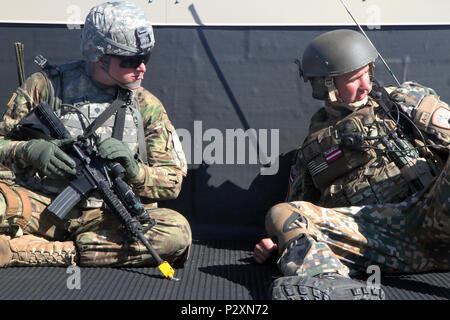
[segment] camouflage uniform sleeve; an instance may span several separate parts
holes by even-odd
[[[130,182],[137,195],[155,200],[160,200],[173,199],[177,197],[180,191],[183,178],[187,173],[187,165],[181,145],[175,129],[170,121],[164,108],[160,101],[154,96],[144,89],[140,89],[136,94],[139,109],[143,119],[146,144],[148,156],[148,165],[140,164],[140,170],[138,176]]]
[[[440,99],[435,90],[412,81],[407,81],[398,87],[386,87],[386,90],[401,109],[411,120],[416,128],[423,132],[419,136],[416,129],[414,132],[416,138],[421,139],[425,136],[426,140],[429,140],[424,142],[432,145],[441,146],[448,150],[450,143],[450,108],[448,104]]]
[[[13,94],[7,106],[7,109],[0,123],[0,163],[5,167],[14,171],[21,166],[20,148],[25,142],[15,141],[10,138],[11,131],[14,127],[31,109],[42,101],[47,101],[49,94],[48,80],[42,73],[38,72],[30,76]]]
[[[288,191],[286,199],[287,202],[294,201],[306,201],[314,203],[318,203],[320,199],[320,191],[314,186],[311,175],[309,173],[303,161],[300,148],[298,148],[295,154],[291,168],[289,178],[289,182]]]

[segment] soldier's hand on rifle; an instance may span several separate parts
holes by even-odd
[[[40,173],[48,177],[55,178],[72,178],[76,173],[76,165],[73,159],[58,147],[56,143],[55,143],[41,139],[33,139],[26,143],[23,148],[23,158],[26,162]]]
[[[131,179],[137,176],[139,172],[139,167],[138,163],[133,156],[130,151],[126,144],[121,141],[114,138],[107,138],[99,143],[97,147],[98,153],[101,158],[113,161],[119,162],[123,166],[127,173],[126,176],[127,179]]]

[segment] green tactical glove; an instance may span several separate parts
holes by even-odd
[[[138,163],[134,158],[126,144],[121,141],[114,138],[107,138],[99,143],[97,147],[98,153],[101,158],[117,162],[121,164],[127,172],[126,177],[127,179],[131,179],[137,176],[139,172],[139,167]]]
[[[41,139],[33,139],[26,143],[23,148],[23,156],[25,161],[39,172],[44,175],[51,178],[72,178],[76,173],[76,165],[74,161],[54,143]]]

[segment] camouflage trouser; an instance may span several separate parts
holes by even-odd
[[[399,204],[371,205],[335,208],[329,209],[316,206],[308,202],[299,201],[279,204],[270,209],[266,217],[266,228],[269,236],[277,242],[281,256],[278,262],[279,268],[284,275],[312,276],[327,272],[336,272],[344,276],[357,272],[365,271],[369,265],[378,265],[384,273],[407,273],[450,269],[450,176],[450,162],[448,161],[443,171],[432,186],[421,194]]]
[[[77,258],[79,266],[153,266],[157,264],[140,241],[133,242],[121,227],[120,220],[111,212],[99,208],[82,211],[74,210],[68,214],[70,218],[63,224],[51,217],[45,209],[51,199],[16,185],[7,185],[0,182],[0,233],[7,233],[16,237],[22,234],[32,234],[46,238],[47,240],[62,241],[73,240],[77,249]],[[183,264],[187,258],[192,240],[190,226],[187,220],[178,212],[164,208],[148,209],[151,218],[155,219],[156,225],[146,232],[145,236],[161,258],[175,264]]]

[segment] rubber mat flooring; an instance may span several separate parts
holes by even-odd
[[[0,269],[0,299],[5,300],[235,300],[264,300],[269,298],[267,294],[270,283],[280,275],[275,265],[260,265],[253,262],[251,256],[254,243],[238,241],[194,241],[190,259],[183,269],[176,269],[175,276],[181,281],[170,281],[163,278],[158,269],[152,268],[86,268],[74,269],[42,267],[16,267]],[[380,279],[388,300],[441,300],[450,299],[450,272],[395,276],[387,276]]]

